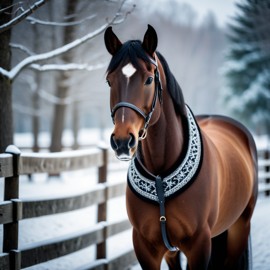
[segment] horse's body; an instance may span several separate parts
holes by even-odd
[[[240,259],[246,254],[250,229],[250,222],[257,198],[257,161],[256,148],[251,135],[241,124],[227,117],[215,116],[198,116],[197,121],[200,131],[202,146],[201,163],[193,181],[185,189],[166,201],[166,227],[171,244],[177,247],[186,255],[189,269],[249,269],[242,265],[248,262]],[[146,63],[144,57],[139,57],[138,66],[134,63],[127,73],[126,68],[133,59],[121,59],[119,55],[122,45],[110,28],[106,31],[105,40],[108,51],[115,57],[120,59],[108,66],[108,79],[111,85],[111,106],[114,107],[119,101],[123,101],[112,110],[115,126],[112,136],[112,146],[119,158],[136,155],[145,168],[154,175],[167,176],[177,165],[182,153],[186,148],[187,141],[185,119],[186,112],[182,94],[162,55],[154,53],[156,46],[156,38],[154,30],[149,26],[148,30],[141,45],[149,57],[155,59],[156,63]],[[128,215],[133,228],[133,243],[137,258],[142,268],[149,270],[159,269],[164,254],[170,269],[181,269],[179,261],[179,251],[171,252],[166,249],[160,226],[160,206],[156,203],[152,203],[135,193],[129,184],[126,193],[126,199]],[[157,98],[154,93],[157,88],[150,82],[149,77],[156,77],[155,69],[159,71],[159,79],[163,88],[162,101],[154,104],[155,109],[150,117],[149,126],[144,124],[143,118],[136,108],[142,109],[146,115],[151,109],[152,100]],[[144,139],[139,144],[138,139]],[[159,80],[155,80],[156,87]],[[140,137],[143,132],[143,138]]]

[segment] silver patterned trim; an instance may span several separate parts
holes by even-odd
[[[167,176],[163,178],[164,196],[168,197],[179,191],[181,189],[188,184],[195,174],[199,167],[201,155],[201,143],[200,134],[195,120],[188,106],[186,106],[189,131],[189,139],[187,152],[181,164],[174,172]],[[155,186],[155,181],[149,179],[145,177],[141,174],[137,168],[134,159],[133,157],[128,170],[128,180],[133,189],[140,195],[148,199],[158,202],[158,198]]]

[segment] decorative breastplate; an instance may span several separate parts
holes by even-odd
[[[187,111],[188,129],[189,134],[188,137],[188,145],[186,153],[183,158],[181,163],[176,170],[175,170],[167,176],[162,179],[164,191],[165,198],[169,198],[176,193],[183,191],[194,179],[198,172],[200,168],[202,156],[202,145],[200,133],[199,129],[193,115],[188,106],[186,106]],[[152,201],[158,202],[158,198],[155,185],[155,180],[156,176],[147,171],[142,165],[138,166],[139,161],[134,157],[131,162],[128,171],[128,181],[129,185],[134,192],[142,197]],[[149,177],[144,176],[149,174]],[[142,172],[143,169],[146,172]]]

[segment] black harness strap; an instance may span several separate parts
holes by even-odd
[[[160,176],[157,176],[156,179],[155,183],[156,185],[156,190],[159,202],[160,208],[160,218],[161,230],[163,241],[166,247],[169,251],[178,251],[179,249],[179,248],[172,246],[168,238],[166,227],[165,205],[165,201],[164,190],[162,180]]]

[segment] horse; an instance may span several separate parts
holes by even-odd
[[[149,24],[142,40],[129,40],[122,44],[110,25],[106,30],[104,36],[105,47],[112,57],[106,72],[106,79],[110,89],[110,101],[111,115],[114,127],[110,140],[111,146],[119,160],[130,162],[127,174],[126,203],[128,217],[132,226],[132,235],[135,254],[143,270],[158,270],[164,257],[170,269],[182,269],[180,258],[180,254],[185,254],[187,262],[187,269],[193,270],[216,269],[250,269],[250,223],[256,203],[258,190],[257,171],[257,155],[256,148],[252,135],[245,126],[229,117],[216,115],[200,115],[195,117],[191,109],[185,102],[182,91],[163,55],[157,51],[158,37],[154,28]]]

